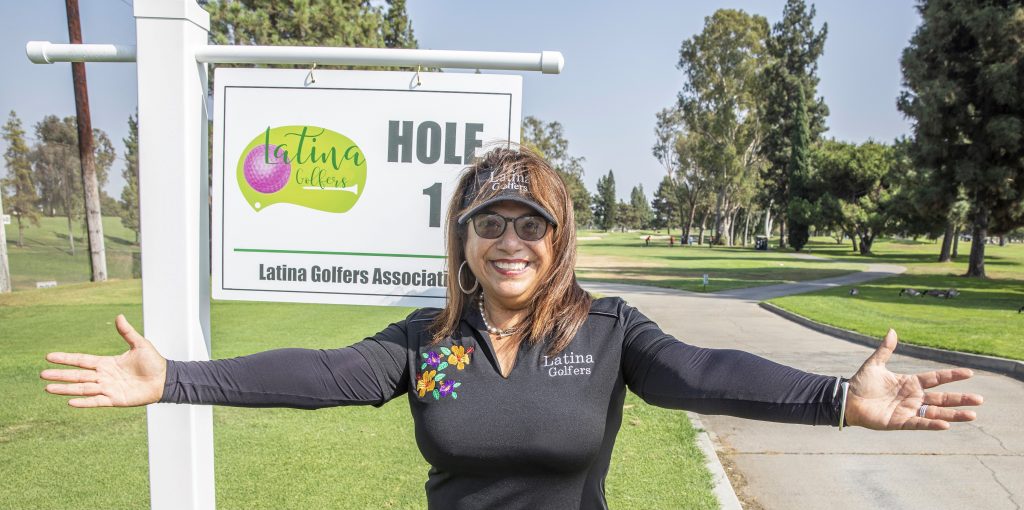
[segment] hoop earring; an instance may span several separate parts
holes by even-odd
[[[477,290],[479,286],[479,281],[475,278],[474,284],[472,288],[468,290],[463,286],[462,272],[464,267],[469,262],[464,260],[460,265],[457,276],[457,282],[460,289],[463,293],[468,295],[471,294]]]

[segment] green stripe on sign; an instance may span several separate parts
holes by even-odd
[[[345,252],[319,251],[295,250],[254,249],[236,248],[232,251],[239,252],[262,253],[278,253],[301,254],[330,255],[359,256],[395,257],[404,258],[416,258],[439,259],[444,259],[447,257],[443,255],[402,254],[383,253]]]

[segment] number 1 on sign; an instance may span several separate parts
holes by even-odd
[[[422,190],[422,194],[428,196],[430,201],[429,208],[429,227],[440,227],[441,188],[442,186],[440,182],[438,182]]]

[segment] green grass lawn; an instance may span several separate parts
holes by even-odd
[[[13,290],[34,289],[38,281],[57,281],[59,285],[89,281],[91,277],[88,254],[88,244],[83,223],[77,220],[73,225],[75,231],[75,255],[71,256],[66,218],[43,217],[39,227],[29,227],[25,230],[23,247],[17,247],[18,231],[16,221],[5,227]],[[138,260],[133,254],[139,253],[139,247],[135,243],[135,233],[123,227],[118,217],[104,217],[103,222],[106,254],[109,277],[126,279],[139,276]]]
[[[668,246],[667,240],[653,239],[650,247],[643,245],[647,232],[630,232],[624,233],[589,231],[579,231],[577,274],[581,280],[650,285],[699,292],[714,292],[724,290],[832,277],[863,269],[863,263],[857,260],[836,262],[797,259],[786,253],[756,251],[749,247]],[[703,274],[708,274],[710,285],[705,289],[703,284]]]
[[[46,352],[56,350],[117,354],[125,347],[111,325],[115,315],[122,312],[141,329],[140,283],[136,280],[32,290],[0,296],[0,333],[5,353],[0,359],[0,377],[6,404],[0,408],[0,508],[138,508],[148,506],[148,477],[145,414],[143,408],[83,410],[68,408],[66,398],[45,394],[37,373],[49,365],[42,359]],[[218,408],[214,409],[217,498],[219,508],[423,508],[427,466],[416,449],[408,406],[403,396],[379,409],[358,407],[308,410]],[[607,494],[612,508],[715,508],[710,479],[694,441],[696,433],[683,413],[654,408],[629,395],[608,481]],[[350,344],[407,315],[408,309],[373,307],[234,302],[215,302],[211,312],[214,358],[229,357],[283,346],[327,348]]]
[[[1024,360],[1024,315],[1016,313],[1024,303],[1024,245],[1012,244],[1002,247],[991,245],[986,247],[987,279],[964,278],[970,243],[960,244],[960,256],[954,262],[935,263],[940,246],[930,241],[921,242],[892,240],[877,241],[872,254],[867,256],[852,254],[849,245],[837,245],[824,239],[815,239],[810,245],[811,253],[844,263],[859,260],[903,265],[908,268],[906,274],[858,286],[859,296],[850,297],[848,287],[773,299],[771,303],[817,321],[881,338],[890,326],[898,331],[901,341],[927,346]],[[898,297],[902,288],[927,289],[959,289],[962,295],[949,300],[926,297]]]

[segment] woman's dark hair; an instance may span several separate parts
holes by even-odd
[[[464,249],[468,225],[458,223],[459,216],[500,192],[485,187],[466,204],[463,199],[480,172],[492,171],[496,174],[526,174],[529,181],[529,196],[554,217],[557,225],[550,228],[551,251],[554,257],[547,274],[539,275],[540,283],[530,304],[526,317],[511,338],[517,342],[525,340],[532,344],[542,341],[549,342],[548,351],[553,354],[561,352],[571,341],[588,316],[592,297],[578,285],[574,271],[576,256],[576,243],[575,222],[571,198],[565,185],[556,171],[538,154],[527,147],[505,144],[489,151],[472,165],[461,175],[449,206],[445,224],[448,278],[446,307],[434,320],[431,327],[433,344],[456,332],[465,306],[475,301],[482,290],[478,288],[471,294],[461,292],[459,268],[466,259]],[[466,288],[473,288],[475,276],[469,274],[461,284]]]

